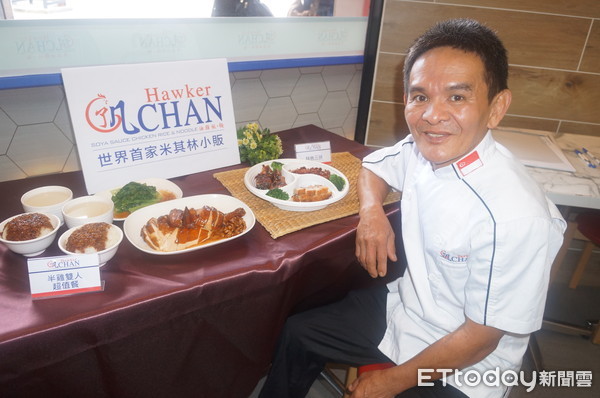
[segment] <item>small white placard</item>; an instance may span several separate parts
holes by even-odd
[[[103,285],[100,278],[99,261],[98,253],[92,254],[85,254],[74,256],[63,256],[28,259],[28,268],[30,285],[32,298],[36,299],[61,296],[89,292],[99,291],[103,290]]]
[[[298,144],[295,145],[296,157],[297,159],[301,159],[321,162],[326,163],[331,163],[331,147],[329,141],[324,141],[322,142],[318,142]]]

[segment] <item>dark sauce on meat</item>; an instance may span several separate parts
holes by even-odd
[[[282,174],[280,170],[275,170],[267,165],[263,165],[260,173],[255,176],[255,182],[256,188],[261,189],[271,189],[278,188],[282,187],[286,185],[286,181]]]
[[[47,228],[53,230],[54,228],[48,216],[40,213],[28,213],[16,217],[6,224],[3,233],[4,239],[11,241],[24,241],[39,238],[43,228]]]
[[[70,252],[76,253],[77,252],[83,253],[87,247],[92,247],[97,251],[105,250],[108,237],[108,231],[111,225],[109,224],[101,222],[99,223],[88,223],[73,231],[67,240],[65,247]]]
[[[315,174],[323,177],[327,179],[329,179],[331,174],[329,170],[325,170],[321,168],[317,167],[312,167],[308,168],[304,166],[301,167],[291,171],[292,173],[299,174]]]

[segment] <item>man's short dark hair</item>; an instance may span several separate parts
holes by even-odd
[[[417,39],[410,48],[404,63],[404,83],[405,91],[408,90],[409,77],[413,66],[417,59],[430,50],[440,47],[449,47],[477,55],[483,61],[485,72],[484,78],[488,86],[488,96],[489,102],[500,92],[508,87],[508,65],[507,52],[503,44],[496,34],[491,29],[472,19],[452,19],[438,23]]]

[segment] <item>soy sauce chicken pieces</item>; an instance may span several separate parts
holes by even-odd
[[[247,228],[243,217],[246,211],[241,207],[229,213],[225,214],[213,207],[205,206],[199,210],[191,208],[173,209],[166,215],[150,219],[142,229],[141,234],[146,243],[156,250],[163,251],[175,251],[238,235]]]

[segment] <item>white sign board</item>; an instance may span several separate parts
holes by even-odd
[[[315,142],[311,143],[295,144],[296,158],[301,159],[321,162],[326,163],[331,163],[331,146],[329,141],[324,141],[322,142]]]
[[[103,290],[103,284],[100,278],[99,263],[99,258],[97,253],[83,255],[56,257],[36,258],[28,259],[28,267],[31,292],[32,298],[36,299],[69,295]]]
[[[88,194],[121,186],[131,181],[152,177],[169,178],[227,166],[240,163],[227,62],[223,59],[200,60],[74,68],[61,69],[80,160]]]

